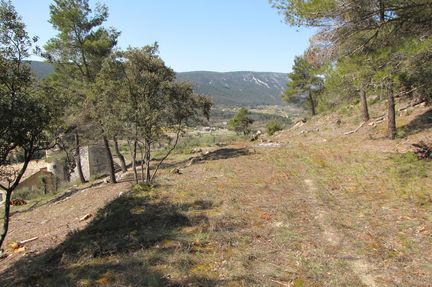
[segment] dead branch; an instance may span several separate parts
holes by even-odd
[[[401,108],[398,109],[399,112],[406,110],[410,108],[411,108],[415,107],[424,103],[425,101],[422,100],[422,101],[417,102],[413,104],[411,104],[405,107]]]
[[[27,239],[19,242],[18,244],[21,246],[22,246],[27,243],[34,241],[38,239],[38,237],[32,237],[34,238]]]
[[[418,142],[420,143],[413,144],[411,145],[415,147],[414,153],[415,153],[418,159],[432,159],[432,144],[427,144],[426,142],[422,141]]]
[[[349,135],[357,132],[363,127],[366,122],[362,122],[355,130],[351,131],[345,133],[345,135]]]
[[[89,213],[85,215],[80,218],[79,221],[84,221],[90,218],[91,216],[92,218],[92,214],[90,213]]]

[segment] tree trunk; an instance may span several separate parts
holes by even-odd
[[[308,92],[308,97],[310,102],[312,115],[313,116],[317,115],[316,114],[315,105],[313,97],[312,92],[310,89]]]
[[[126,162],[124,157],[121,153],[119,149],[118,142],[116,138],[117,137],[113,137],[113,140],[116,154],[120,161],[121,170],[124,172],[127,172],[127,167]]]
[[[368,105],[367,101],[366,92],[364,88],[361,88],[360,90],[360,94],[361,110],[363,119],[365,122],[369,121],[370,118],[368,110]]]
[[[4,211],[3,228],[2,232],[0,235],[0,247],[2,246],[7,234],[9,225],[10,215],[10,202],[11,198],[12,190],[6,190],[6,195]]]
[[[111,150],[110,149],[108,140],[106,136],[103,136],[103,140],[106,151],[107,161],[108,159],[110,177],[111,183],[117,183],[115,174],[114,163],[112,156]]]
[[[75,156],[76,168],[78,172],[79,178],[81,183],[85,183],[86,181],[83,174],[81,162],[80,151],[80,142],[78,133],[75,133],[75,146],[76,144]]]
[[[134,178],[135,184],[138,184],[138,175],[136,166],[136,162],[137,146],[137,142],[138,141],[134,140],[133,147],[133,149],[131,149],[132,155],[132,167],[134,175]]]
[[[145,182],[144,169],[144,165],[146,161],[145,156],[145,152],[144,154],[143,148],[140,144],[139,146],[141,157],[140,165],[141,167],[141,179],[143,183]]]
[[[396,120],[395,103],[392,86],[391,83],[387,83],[389,84],[385,87],[387,93],[388,99],[388,135],[390,139],[395,139],[396,135]]]
[[[168,151],[165,155],[159,162],[156,166],[154,171],[151,177],[151,182],[153,182],[158,171],[163,162],[171,153],[176,147],[178,143],[179,138],[181,130],[182,129],[179,129],[176,134],[176,138],[174,143],[170,150],[168,150]]]
[[[146,167],[145,182],[146,184],[150,184],[151,182],[150,165],[151,161],[151,153],[150,149],[151,147],[150,143],[146,142],[145,151],[146,163]]]
[[[6,237],[8,231],[10,216],[10,202],[12,193],[18,186],[24,174],[27,169],[29,162],[30,162],[34,152],[31,147],[31,149],[29,152],[25,150],[24,152],[25,154],[25,158],[24,163],[17,175],[12,185],[11,185],[7,188],[0,183],[0,188],[6,191],[5,206],[3,224],[3,229],[0,235],[0,247],[1,247]]]
[[[385,8],[384,3],[383,1],[379,1],[379,9],[380,19],[380,23],[386,22],[385,21]]]

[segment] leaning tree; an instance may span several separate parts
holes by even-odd
[[[0,188],[6,193],[4,212],[3,227],[0,237],[0,247],[3,243],[9,227],[10,205],[12,194],[20,182],[31,160],[36,152],[44,150],[51,145],[49,128],[56,115],[55,110],[50,105],[53,95],[49,88],[38,85],[31,73],[29,64],[25,60],[30,56],[32,44],[36,39],[31,40],[25,29],[25,25],[20,17],[16,12],[10,1],[1,0],[0,5],[0,135]],[[11,165],[11,159],[17,153],[23,153],[23,162],[16,167]]]

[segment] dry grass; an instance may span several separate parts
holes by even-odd
[[[429,286],[432,281],[432,256],[428,250],[432,250],[432,218],[431,214],[432,162],[418,162],[409,154],[394,153],[406,139],[393,143],[378,137],[382,127],[366,129],[350,137],[343,136],[343,132],[356,125],[354,120],[337,127],[327,118],[317,118],[302,128],[311,131],[305,135],[296,130],[276,135],[273,139],[287,143],[282,148],[244,148],[239,145],[213,151],[195,164],[184,168],[184,160],[179,166],[182,174],[169,174],[168,168],[162,172],[157,187],[135,188],[132,192],[115,199],[99,211],[91,223],[82,230],[70,233],[64,242],[41,254],[27,256],[3,273],[0,282],[0,286],[296,286]],[[402,126],[409,126],[412,120],[403,119]],[[369,133],[374,133],[375,139],[370,139]]]

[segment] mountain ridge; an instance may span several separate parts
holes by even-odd
[[[251,106],[264,105],[283,105],[280,95],[286,87],[288,78],[286,73],[270,72],[242,71],[219,72],[215,71],[189,71],[187,72],[176,72],[177,81],[188,81],[192,82],[195,92],[207,95],[212,98],[215,104],[221,105],[234,106],[247,105]],[[30,64],[38,79],[44,78],[54,71],[53,66],[48,63],[37,61],[31,61]]]

